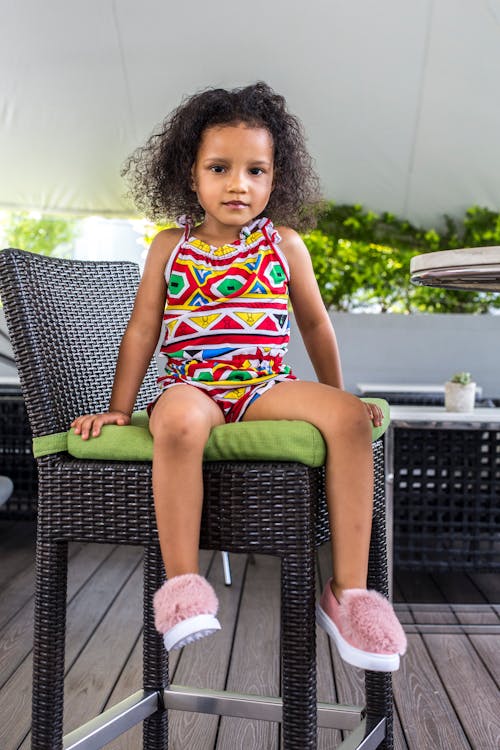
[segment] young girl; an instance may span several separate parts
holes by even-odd
[[[335,533],[332,574],[318,605],[318,621],[335,642],[343,659],[365,669],[395,671],[406,646],[405,636],[388,600],[366,587],[373,496],[371,424],[381,424],[381,410],[343,391],[340,361],[334,332],[319,292],[308,251],[297,232],[286,226],[274,227],[272,221],[303,227],[312,226],[318,202],[318,182],[305,147],[301,124],[287,111],[284,99],[262,83],[235,90],[209,89],[183,102],[145,146],[134,153],[125,166],[138,207],[155,220],[183,214],[182,229],[162,230],[151,244],[131,318],[121,343],[109,413],[76,417],[72,425],[84,440],[98,436],[104,424],[128,425],[140,385],[156,347],[164,320],[163,367],[158,380],[162,393],[150,407],[150,430],[154,438],[153,487],[158,530],[167,579],[154,598],[155,622],[167,649],[174,649],[219,630],[217,597],[209,583],[198,574],[198,548],[203,494],[201,457],[212,427],[240,420],[305,420],[317,426],[327,445],[327,497],[331,528]],[[289,332],[289,299],[319,382],[299,382],[285,362]]]

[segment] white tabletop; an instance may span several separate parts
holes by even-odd
[[[19,386],[20,384],[20,380],[18,375],[12,376],[10,376],[0,375],[0,386],[2,385],[15,386]]]
[[[373,392],[404,393],[414,393],[418,394],[427,393],[439,393],[444,392],[444,383],[429,384],[409,383],[411,384],[393,383],[369,383],[363,382],[355,384],[358,392],[362,395],[367,392]]]
[[[444,268],[450,268],[458,266],[484,266],[500,263],[500,246],[488,246],[486,247],[481,247],[457,249],[426,253],[412,258],[410,266],[411,273],[421,270]]]
[[[356,384],[356,388],[359,395],[363,396],[368,393],[373,396],[380,393],[382,398],[384,398],[384,393],[398,393],[408,395],[436,395],[443,394],[445,390],[444,383],[428,384],[411,383],[407,384],[397,383],[367,383],[363,382]],[[476,383],[476,395],[482,397],[482,387]]]
[[[469,426],[481,426],[492,425],[494,429],[500,426],[500,408],[476,408],[471,412],[462,413],[446,411],[445,406],[391,406],[390,410],[391,422],[393,426],[402,426],[405,424],[418,424],[431,423],[441,426],[448,425],[460,427]]]
[[[500,291],[500,246],[488,246],[490,247],[467,248],[434,252],[416,256],[411,259],[410,270],[412,283],[429,286],[435,286],[454,289],[473,289],[479,291]]]

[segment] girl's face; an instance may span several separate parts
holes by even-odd
[[[195,162],[192,168],[192,186],[205,213],[205,223],[240,228],[260,214],[266,208],[273,186],[273,170],[274,158],[272,137],[266,128],[258,127],[251,127],[244,123],[209,127],[203,133]]]

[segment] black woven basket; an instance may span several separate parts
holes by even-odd
[[[26,411],[24,400],[19,389],[8,388],[0,390],[0,474],[8,477],[12,480],[14,487],[12,496],[0,509],[0,519],[31,519],[35,517],[36,513],[38,486],[38,476],[36,463],[32,451],[32,435]]]
[[[398,567],[431,570],[500,571],[500,431],[478,430],[398,429],[394,433],[394,515],[395,563]]]

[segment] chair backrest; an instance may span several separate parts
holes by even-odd
[[[99,412],[108,409],[119,345],[131,313],[139,278],[138,265],[128,262],[80,261],[51,258],[15,249],[0,251],[0,293],[33,435],[38,436],[66,430],[74,417],[80,414]],[[155,368],[151,362],[135,407],[142,408],[156,395]]]

